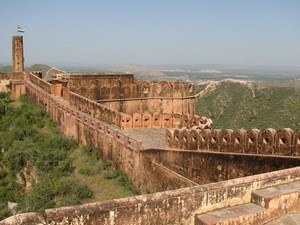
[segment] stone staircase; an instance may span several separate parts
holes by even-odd
[[[275,219],[283,216],[300,210],[300,181],[296,181],[289,183],[280,185],[258,190],[252,192],[251,202],[240,205],[224,208],[219,209],[202,214],[195,215],[195,225],[233,225],[241,224],[245,225],[260,224],[264,224]]]

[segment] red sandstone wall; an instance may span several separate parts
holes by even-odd
[[[182,115],[177,113],[162,113],[156,112],[152,113],[146,112],[141,114],[139,113],[128,114],[119,112],[111,109],[102,104],[96,102],[72,92],[68,92],[68,100],[71,105],[72,106],[96,118],[100,119],[105,122],[116,126],[124,130],[128,129],[149,128],[166,128],[179,127],[182,123],[182,118],[186,118]],[[194,117],[188,115],[187,118],[194,118]]]
[[[26,89],[24,83],[24,81],[22,80],[15,80],[11,81],[11,97],[14,99],[16,99],[20,97],[21,95],[26,93]]]
[[[44,214],[45,218],[33,213],[13,216],[5,221],[0,222],[1,225],[7,225],[6,221],[22,221],[27,224],[33,221],[39,221],[46,224],[56,225],[61,224],[77,224],[79,221],[84,224],[120,225],[127,224],[150,224],[160,224],[164,225],[171,224],[194,224],[194,215],[220,208],[237,205],[250,202],[251,193],[255,190],[294,181],[300,179],[300,167],[263,174],[227,181],[192,187],[152,194],[113,200],[109,201],[85,204],[77,206],[65,207],[54,209],[47,209]]]
[[[195,110],[195,98],[193,97],[166,98],[164,97],[150,97],[148,98],[126,99],[100,100],[96,102],[100,103],[113,110],[129,114],[137,113],[141,113],[148,112],[152,114],[155,112],[163,113],[170,113],[189,114],[193,115]]]
[[[191,83],[183,82],[168,82],[162,81],[158,82],[148,81],[135,81],[133,75],[129,74],[101,74],[95,75],[91,74],[81,75],[74,75],[70,74],[68,79],[70,91],[71,91],[85,97],[93,100],[118,99],[136,98],[167,97],[174,97],[178,98],[192,96],[194,95],[194,88]]]
[[[128,91],[128,87],[131,87],[134,82],[134,77],[130,74],[88,74],[84,75],[80,74],[76,75],[70,74],[68,80],[68,85],[71,91],[75,93],[85,97],[93,100],[108,99],[123,98],[127,98],[131,96],[131,92]]]
[[[120,168],[126,172],[136,186],[144,190],[165,190],[171,188],[176,188],[190,186],[190,182],[185,179],[163,170],[160,173],[166,182],[162,185],[160,179],[159,181],[155,175],[148,173],[147,178],[145,178],[146,171],[152,169],[152,164],[143,164],[141,152],[142,146],[141,142],[133,139],[117,130],[94,118],[70,106],[61,99],[55,98],[29,82],[26,82],[27,92],[30,99],[35,102],[42,105],[53,120],[57,121],[60,128],[67,135],[77,139],[79,143],[91,145],[95,150],[99,152],[101,157],[104,161],[108,160],[112,161],[115,168]]]
[[[121,127],[120,123],[121,119],[121,114],[118,112],[110,109],[94,101],[69,91],[68,100],[70,104],[70,105],[81,111],[86,113],[109,124],[119,127]]]
[[[245,167],[246,174],[270,169],[273,164],[273,169],[283,166],[292,166],[299,163],[299,158],[263,156],[236,155],[224,153],[208,153],[192,151],[156,150],[150,150],[142,151],[138,142],[116,130],[110,128],[100,121],[94,119],[79,111],[66,105],[63,101],[53,97],[29,82],[26,82],[28,94],[33,101],[42,105],[50,116],[59,123],[60,128],[68,135],[77,138],[80,143],[90,143],[99,152],[103,160],[112,160],[115,167],[123,169],[137,186],[149,189],[165,189],[169,186],[176,187],[188,185],[193,185],[192,179],[198,179],[197,183],[201,181],[201,177],[208,178],[211,173],[216,173],[213,179],[220,180],[224,178],[238,176],[241,171],[241,167]],[[300,168],[294,168],[285,171],[281,171],[228,181],[148,195],[77,206],[46,210],[44,215],[48,225],[61,223],[70,224],[80,221],[89,224],[143,224],[170,224],[193,224],[194,214],[208,211],[218,208],[250,202],[250,193],[254,190],[299,179]],[[221,172],[223,167],[227,167],[227,175]],[[249,166],[255,161],[260,166]],[[212,164],[207,166],[203,161],[207,161]],[[266,166],[260,171],[261,165]],[[183,174],[186,178],[177,176]],[[231,170],[228,165],[232,165]]]
[[[229,129],[223,130],[211,130],[189,129],[183,128],[185,129],[167,130],[166,148],[212,151],[217,152],[226,152],[250,154],[271,155],[294,156],[300,156],[300,130],[292,131],[291,129],[287,128],[276,131],[271,128],[261,131],[257,129],[253,129],[248,131],[241,129],[233,131]],[[178,143],[181,139],[183,143]]]
[[[163,225],[176,224],[194,224],[194,215],[197,213],[203,213],[217,208],[221,208],[250,202],[251,192],[255,190],[267,187],[274,186],[274,181],[278,184],[299,180],[300,168],[297,168],[253,176],[234,180],[215,183],[153,194],[102,202],[87,204],[76,206],[45,210],[45,216],[48,223],[53,225],[63,223],[68,224],[72,224],[76,221],[82,221],[86,224],[120,225],[127,224],[135,224],[139,225],[144,224],[159,224]]]
[[[43,89],[45,91],[50,94],[52,93],[52,84],[51,84],[48,82],[44,80],[35,74],[33,73],[27,73],[27,75],[26,75],[32,83]]]
[[[300,166],[300,158],[296,157],[292,158],[279,156],[279,157],[260,155],[255,155],[235,154],[219,152],[209,152],[197,151],[179,150],[145,149],[147,150],[142,150],[145,161],[153,161],[190,180],[198,184],[205,184],[249,176],[256,174],[264,173],[278,170],[279,169],[290,168]],[[155,168],[147,169],[147,172],[155,174]]]

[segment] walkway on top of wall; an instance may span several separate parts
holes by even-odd
[[[129,134],[133,139],[140,140],[143,142],[143,148],[146,149],[150,149],[148,148],[155,149],[164,149],[165,147],[166,129],[165,129],[145,128],[143,129],[123,130],[121,131],[122,133]]]

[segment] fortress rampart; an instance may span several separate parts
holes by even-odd
[[[208,124],[209,119],[194,114],[194,106],[193,86],[187,83],[175,82],[161,82],[135,81],[132,74],[90,74],[85,76],[78,74],[64,74],[48,82],[44,81],[39,73],[22,72],[24,73],[0,74],[1,81],[11,85],[10,90],[14,98],[25,92],[31,101],[42,106],[50,117],[57,122],[60,129],[67,135],[76,139],[80,144],[89,145],[97,152],[103,161],[111,161],[115,168],[124,170],[135,186],[143,192],[159,192],[157,193],[113,200],[45,210],[43,214],[31,213],[19,214],[0,221],[0,225],[23,224],[45,224],[49,225],[70,224],[101,224],[108,225],[131,224],[190,224],[199,225],[200,216],[204,213],[225,207],[238,206],[249,204],[260,203],[255,191],[284,184],[300,185],[299,130],[293,131],[287,128],[277,131],[270,129],[262,131],[255,129],[248,131],[243,130],[195,129]],[[265,198],[260,201],[264,211],[258,215],[244,215],[242,222],[246,223],[265,222],[300,209],[300,193],[299,189],[274,199]],[[166,128],[166,149],[144,148],[143,141],[126,134],[125,129]],[[175,111],[181,107],[188,107],[189,103],[192,110],[184,113]],[[178,104],[163,103],[165,101],[181,100]],[[134,110],[130,111],[128,101],[134,105]],[[149,111],[150,107],[158,107],[158,111]],[[155,101],[160,102],[153,106]]]
[[[276,184],[283,182],[289,182],[295,179],[299,179],[296,172],[295,177],[283,175],[281,179],[275,171],[273,178],[270,173],[247,178],[243,177],[259,173],[273,171],[282,168],[294,167],[300,163],[300,157],[293,158],[284,156],[252,155],[237,153],[217,152],[219,153],[183,150],[143,149],[141,142],[133,139],[114,128],[70,106],[61,98],[53,96],[29,81],[25,81],[28,95],[34,102],[43,105],[50,117],[57,121],[62,131],[68,135],[77,139],[79,143],[91,145],[100,155],[102,160],[111,160],[115,168],[120,168],[125,171],[136,186],[144,190],[160,191],[186,187],[187,188],[144,196],[128,198],[98,203],[87,204],[79,206],[45,210],[45,217],[48,224],[58,224],[64,222],[70,225],[82,219],[87,223],[93,223],[93,221],[99,221],[104,224],[134,223],[138,220],[143,221],[148,220],[150,225],[162,220],[161,224],[191,224],[195,214],[212,210],[216,208],[239,204],[250,201],[249,193],[255,188],[260,188],[266,185],[273,185],[276,178]],[[181,126],[191,126],[195,120],[191,116],[187,116]],[[235,182],[224,180],[241,177]],[[210,182],[222,182],[213,187]],[[247,179],[253,180],[248,184]],[[286,171],[295,171],[295,168]]]
[[[137,98],[167,97],[172,98],[172,97],[176,98],[194,96],[194,88],[192,84],[187,82],[168,82],[162,81],[158,82],[152,81],[139,81],[135,80],[133,74],[120,74],[100,73],[95,74],[65,74],[57,75],[58,79],[68,80],[68,85],[71,91],[89,99],[94,100],[124,99]]]
[[[168,129],[166,133],[166,148],[183,149],[204,151],[225,152],[251,154],[271,155],[294,156],[300,156],[300,130],[293,131],[288,128],[282,129],[277,131],[271,128],[261,131],[257,129],[252,129],[247,131],[243,129],[234,130],[228,129],[223,130],[219,129],[210,130],[208,129],[189,129],[184,128],[180,129]]]
[[[101,100],[96,101],[102,104],[113,110],[119,111],[125,113],[132,115],[136,112],[141,113],[148,112],[152,114],[156,112],[161,113],[167,113],[190,114],[194,114],[195,105],[195,101],[194,97],[149,97],[145,98],[137,98],[123,99]]]
[[[209,154],[199,151],[155,150],[144,150],[141,141],[137,141],[122,133],[123,132],[105,122],[106,115],[115,115],[110,112],[99,115],[101,121],[91,115],[84,113],[84,109],[78,110],[62,98],[56,97],[48,93],[28,80],[25,82],[28,95],[34,101],[44,106],[45,109],[54,120],[58,121],[60,128],[68,135],[78,139],[79,143],[91,145],[94,149],[100,153],[103,160],[111,160],[116,168],[122,168],[134,182],[136,186],[144,189],[159,191],[199,184],[208,183],[214,181],[220,181],[237,177],[251,175],[261,172],[267,172],[275,170],[280,164],[280,168],[288,168],[297,165],[299,158],[293,159],[278,158],[276,162],[273,157],[257,156],[265,161],[266,167],[261,168],[259,163],[256,165],[253,161],[253,156],[248,156],[244,154],[238,154],[234,157],[225,151],[218,154],[211,153]],[[191,126],[193,121],[201,118],[190,115],[181,120],[180,126]],[[212,162],[210,168],[218,168],[213,165],[218,165],[221,170],[215,169],[211,169],[211,173],[205,170],[198,162],[205,158],[206,163]],[[85,101],[89,104],[96,104],[92,101],[87,99]],[[249,169],[248,162],[254,163]],[[243,163],[234,164],[235,160]],[[229,171],[240,171],[237,173],[232,173]],[[111,120],[116,119],[111,116]],[[29,76],[35,76],[33,73]],[[223,168],[229,168],[228,171]],[[211,177],[219,177],[217,179]],[[174,129],[179,131],[181,129]],[[200,174],[195,176],[198,172]]]

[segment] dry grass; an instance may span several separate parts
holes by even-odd
[[[119,184],[118,180],[114,179],[107,179],[104,175],[107,170],[100,161],[96,159],[95,155],[91,154],[87,154],[82,147],[79,147],[70,154],[73,160],[74,171],[72,174],[80,183],[87,186],[92,190],[94,194],[93,198],[85,200],[84,203],[108,200],[119,198],[127,197],[136,195],[126,187]],[[84,173],[81,171],[89,171]]]

